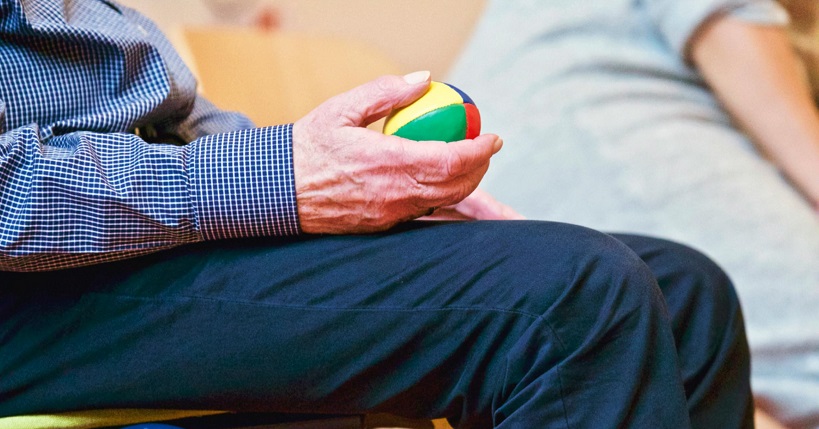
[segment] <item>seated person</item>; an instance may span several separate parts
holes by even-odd
[[[775,417],[796,428],[819,427],[819,286],[819,116],[786,31],[788,13],[773,0],[589,0],[581,6],[570,0],[527,1],[493,0],[450,78],[470,90],[470,95],[481,102],[485,125],[503,136],[508,145],[480,186],[530,218],[564,221],[604,230],[627,231],[672,238],[702,250],[725,269],[734,282],[744,307],[754,364],[752,379],[755,395]],[[810,3],[815,12],[816,0],[791,0],[787,3]]]
[[[446,417],[456,427],[733,428],[752,427],[749,359],[740,307],[727,276],[706,257],[677,243],[631,235],[609,235],[569,224],[525,221],[410,222],[441,207],[499,218],[505,208],[489,199],[463,199],[474,191],[503,142],[491,133],[458,143],[414,142],[368,130],[365,125],[418,98],[430,84],[429,72],[383,77],[325,102],[297,123],[256,129],[243,115],[221,111],[197,95],[195,81],[154,25],[134,11],[110,1],[0,0],[0,327],[0,416],[112,408],[210,409],[288,413],[360,414],[381,412],[416,418]]]

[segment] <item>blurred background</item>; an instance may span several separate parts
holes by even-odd
[[[243,111],[260,126],[292,122],[329,97],[382,74],[402,74],[417,70],[431,70],[434,79],[443,80],[472,31],[485,6],[485,0],[395,0],[376,3],[366,0],[326,0],[319,2],[283,0],[121,0],[122,4],[138,10],[154,20],[166,34],[199,79],[201,91],[222,108]]]

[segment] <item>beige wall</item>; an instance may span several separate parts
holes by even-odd
[[[362,41],[384,52],[406,71],[425,69],[431,70],[434,77],[442,79],[470,34],[477,19],[483,11],[485,0],[391,0],[385,1],[363,0],[141,0],[140,0],[121,0],[123,4],[136,8],[155,20],[165,30],[187,58],[178,30],[179,26],[207,25],[242,22],[237,13],[224,13],[218,17],[213,14],[214,8],[206,6],[206,2],[223,6],[220,10],[227,11],[240,5],[254,11],[269,6],[276,11],[282,29],[301,33],[327,35]]]
[[[329,0],[315,1],[293,0],[269,0],[282,9],[281,22],[283,28],[322,34],[328,34],[362,40],[384,51],[409,71],[429,68],[437,78],[442,78],[466,41],[484,6],[484,0],[390,0],[384,1],[362,0]]]

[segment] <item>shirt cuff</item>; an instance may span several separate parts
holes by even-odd
[[[196,209],[197,226],[205,240],[260,236],[280,236],[295,235],[300,233],[296,201],[292,151],[292,124],[272,127],[256,128],[206,136],[192,143],[194,156],[188,160],[191,177],[191,198]]]
[[[788,21],[788,16],[784,9],[773,0],[689,0],[669,2],[664,11],[657,17],[660,30],[668,42],[682,59],[686,56],[689,42],[703,24],[716,15],[726,13],[758,24],[775,25],[786,25]]]

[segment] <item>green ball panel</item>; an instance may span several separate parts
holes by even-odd
[[[418,141],[424,141],[429,140],[451,142],[465,139],[467,128],[465,108],[461,105],[456,104],[443,107],[422,115],[406,124],[395,132],[396,136]]]

